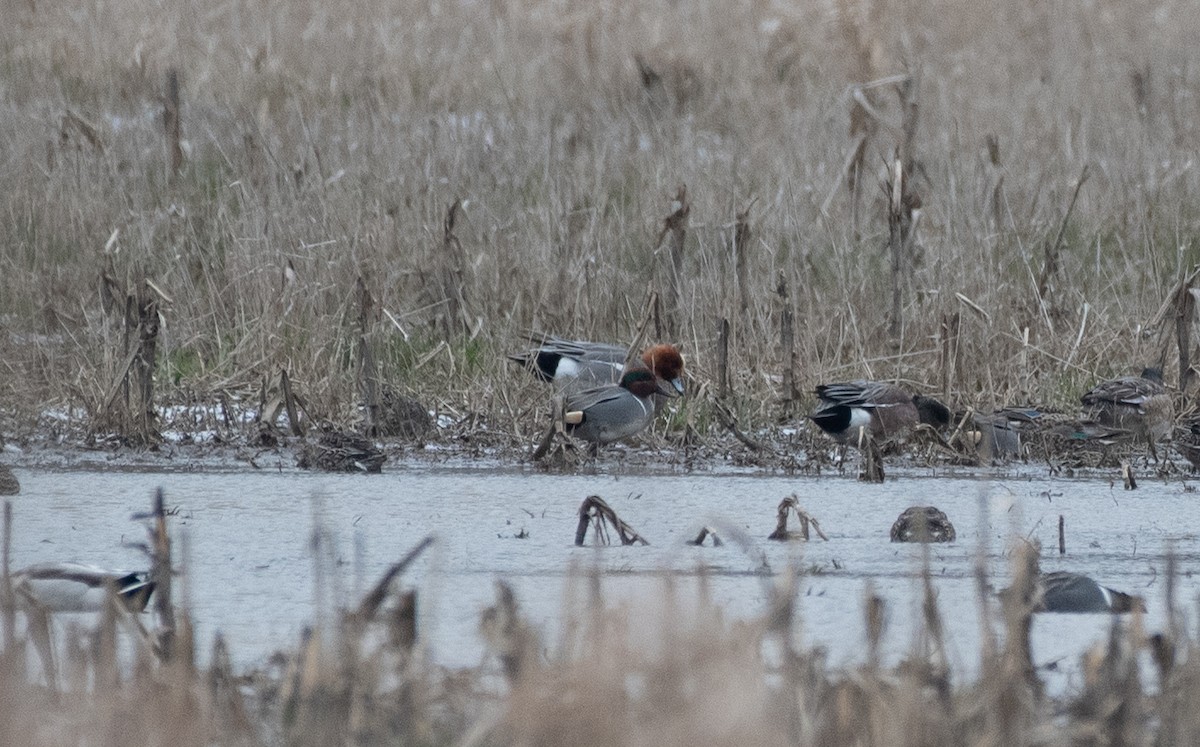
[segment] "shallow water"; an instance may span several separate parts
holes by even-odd
[[[381,475],[331,475],[302,472],[145,472],[15,470],[23,486],[14,503],[13,567],[40,561],[73,559],[111,567],[144,568],[145,559],[123,543],[142,540],[146,533],[128,517],[148,508],[154,488],[163,487],[189,571],[185,597],[194,611],[201,647],[219,630],[227,636],[238,664],[252,666],[280,647],[291,646],[329,603],[348,604],[430,532],[438,541],[405,575],[401,583],[419,588],[421,632],[434,659],[450,666],[478,664],[484,656],[477,626],[480,611],[494,601],[494,579],[510,580],[525,613],[552,643],[564,616],[564,600],[579,600],[584,586],[571,569],[601,568],[605,602],[655,610],[670,577],[682,596],[699,587],[702,575],[711,595],[733,617],[759,616],[780,573],[792,562],[811,572],[800,583],[801,638],[826,648],[834,666],[861,662],[865,645],[862,598],[869,583],[887,603],[886,649],[897,659],[909,648],[918,629],[922,547],[889,543],[889,525],[906,506],[932,504],[946,511],[958,529],[957,543],[930,547],[930,565],[947,629],[950,663],[963,675],[973,673],[980,632],[972,566],[982,543],[998,587],[1008,577],[1007,544],[1014,535],[1042,541],[1042,569],[1085,572],[1108,586],[1146,597],[1151,631],[1164,621],[1165,554],[1172,545],[1180,566],[1179,597],[1190,620],[1200,581],[1193,573],[1200,559],[1200,497],[1184,483],[1144,480],[1132,493],[1101,479],[1051,479],[1029,476],[900,476],[875,486],[838,476],[802,477],[727,475],[546,475],[507,469],[424,468],[395,467]],[[1077,683],[1079,653],[1107,635],[1107,615],[1038,615],[1034,626],[1036,663],[1059,662],[1052,689]],[[579,503],[589,494],[599,494],[652,544],[648,547],[573,547]],[[780,499],[792,492],[818,521],[830,540],[787,544],[767,541]],[[716,527],[727,541],[721,548],[685,545],[704,524]],[[315,516],[327,539],[320,564],[311,547]],[[1057,520],[1065,517],[1067,555],[1057,553]]]

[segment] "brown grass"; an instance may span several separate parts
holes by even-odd
[[[882,666],[879,648],[887,613],[868,589],[863,611],[868,643],[863,663],[839,671],[827,667],[821,650],[798,645],[797,569],[762,580],[769,585],[764,612],[734,621],[708,595],[703,577],[699,595],[680,593],[669,574],[657,599],[612,608],[599,593],[600,578],[576,579],[593,593],[566,595],[587,600],[567,609],[555,646],[549,648],[522,616],[520,603],[506,583],[497,583],[497,601],[480,615],[480,630],[491,656],[479,667],[447,672],[429,661],[415,626],[416,593],[396,588],[407,564],[429,544],[427,539],[394,566],[353,610],[321,615],[324,623],[278,653],[264,670],[240,674],[230,667],[229,644],[217,635],[206,666],[200,666],[187,609],[178,607],[151,622],[151,634],[116,600],[92,625],[62,630],[53,678],[46,677],[37,637],[49,638],[46,618],[29,615],[6,640],[0,656],[0,731],[9,743],[25,745],[327,745],[331,744],[580,745],[803,745],[1188,744],[1200,736],[1200,722],[1192,704],[1200,694],[1200,646],[1178,624],[1179,612],[1172,607],[1167,631],[1146,635],[1139,614],[1113,623],[1110,639],[1085,654],[1082,686],[1059,698],[1047,698],[1032,661],[1029,641],[1035,551],[1026,543],[1014,553],[1013,592],[995,603],[982,570],[977,580],[984,627],[977,680],[956,679],[946,663],[944,622],[928,569],[924,575],[921,633],[899,666]],[[1143,681],[1136,660],[1144,651],[1158,667],[1152,682]],[[1173,604],[1174,561],[1170,561],[1167,601]]]
[[[1200,24],[1189,3],[1035,4],[1006,0],[977,7],[878,0],[792,7],[745,2],[567,4],[547,1],[444,3],[199,2],[180,8],[136,0],[119,4],[13,2],[0,32],[0,307],[0,401],[14,423],[30,423],[45,406],[73,404],[96,416],[122,361],[121,333],[97,290],[109,262],[123,287],[149,278],[173,300],[161,308],[157,393],[165,401],[253,393],[283,367],[319,417],[357,418],[358,277],[381,311],[368,331],[383,378],[515,445],[533,438],[544,393],[501,359],[530,327],[586,338],[629,340],[652,290],[682,312],[677,330],[668,318],[648,331],[682,342],[699,381],[715,378],[718,329],[729,319],[733,409],[743,426],[768,423],[790,405],[779,387],[790,356],[779,344],[780,314],[793,312],[797,387],[857,375],[901,380],[982,408],[1013,401],[1069,402],[1098,376],[1130,372],[1173,352],[1170,330],[1143,326],[1198,258],[1200,175],[1192,162],[1200,140],[1200,72],[1190,59]],[[884,183],[891,158],[902,150],[921,209],[898,267],[899,326],[889,330],[893,278]],[[654,252],[657,234],[681,183],[691,207],[683,243]],[[178,117],[163,119],[172,79],[179,82]],[[847,164],[859,164],[857,209],[848,190]],[[772,298],[782,279],[791,292],[788,310]],[[1069,210],[1082,169],[1090,176]]]

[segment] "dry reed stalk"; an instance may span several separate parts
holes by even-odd
[[[992,223],[993,230],[998,232],[1006,224],[1003,219],[1004,191],[1004,175],[1001,160],[1000,142],[998,136],[993,133],[988,133],[985,137],[985,148],[987,155],[986,167],[988,175],[987,203]]]
[[[789,417],[799,397],[799,391],[796,381],[796,370],[797,366],[793,307],[790,298],[786,276],[781,271],[778,276],[776,292],[781,305],[780,318],[780,346],[782,354],[782,414]]]
[[[655,243],[655,253],[661,248],[664,240],[669,236],[669,265],[667,273],[667,288],[665,294],[669,304],[667,315],[666,333],[673,337],[681,334],[684,309],[683,302],[684,261],[685,257],[684,251],[691,207],[686,184],[680,184],[671,205],[670,212],[662,221],[662,228]]]
[[[729,347],[730,325],[727,318],[722,318],[720,322],[718,341],[718,356],[717,360],[718,378],[718,398],[723,400],[728,398],[730,390],[729,369]]]
[[[1178,354],[1179,390],[1186,394],[1193,390],[1196,377],[1196,373],[1191,364],[1191,357],[1193,342],[1192,329],[1196,314],[1196,298],[1200,290],[1185,282],[1180,284],[1175,297],[1175,334]]]
[[[365,435],[372,438],[378,435],[380,415],[378,368],[370,338],[371,327],[377,316],[376,304],[361,275],[356,279],[356,292],[358,303],[357,325],[359,334],[359,354],[358,358],[359,384],[366,415]]]
[[[440,261],[439,266],[441,270],[442,301],[446,308],[443,317],[443,332],[447,340],[469,329],[465,314],[466,301],[464,283],[465,269],[467,264],[464,247],[456,233],[456,226],[462,210],[462,199],[456,199],[447,209],[443,222],[443,231]]]
[[[846,185],[851,199],[850,225],[856,236],[859,229],[858,217],[862,182],[868,148],[879,128],[878,118],[872,113],[876,106],[872,87],[863,85],[876,78],[883,47],[874,31],[883,27],[876,22],[883,3],[870,0],[841,0],[838,9],[838,27],[848,53],[842,57],[850,63],[849,77],[853,94],[850,98],[848,133],[852,144],[843,171]]]
[[[905,256],[905,241],[907,233],[904,196],[910,174],[906,173],[904,163],[898,155],[892,162],[888,171],[888,178],[884,188],[888,198],[887,212],[888,218],[888,252],[892,260],[892,309],[888,316],[888,335],[894,343],[898,343],[904,323],[901,318],[901,289],[904,284]]]
[[[1076,205],[1081,188],[1089,177],[1089,166],[1085,164],[1082,168],[1075,184],[1070,201],[1060,223],[1054,239],[1044,245],[1043,265],[1038,277],[1036,287],[1036,301],[1044,319],[1051,320],[1056,303],[1054,285],[1058,277],[1065,234]],[[1051,325],[1048,331],[1053,335],[1053,329]]]
[[[752,236],[752,231],[749,215],[755,201],[754,199],[744,209],[736,214],[733,245],[734,257],[734,270],[736,281],[738,318],[745,323],[750,305],[750,292],[749,288],[750,276],[748,265],[749,259],[748,255]]]
[[[173,180],[178,176],[182,168],[184,154],[182,144],[181,105],[181,100],[179,76],[177,70],[172,69],[167,72],[166,90],[163,99],[163,121],[169,157],[169,173]]]

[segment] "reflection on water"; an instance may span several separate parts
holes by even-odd
[[[1000,586],[1007,575],[1006,544],[1015,535],[1043,542],[1043,569],[1085,572],[1108,586],[1147,597],[1151,630],[1163,621],[1165,553],[1173,545],[1181,571],[1179,600],[1196,599],[1197,497],[1183,483],[1143,481],[1139,490],[1129,493],[1098,479],[899,477],[877,486],[841,477],[550,475],[511,471],[420,468],[373,476],[288,473],[197,473],[57,472],[17,470],[24,489],[14,502],[13,567],[46,560],[76,559],[112,567],[143,567],[143,557],[122,543],[143,540],[144,530],[128,516],[148,508],[154,488],[164,486],[189,575],[181,597],[193,608],[202,645],[218,630],[225,633],[239,662],[253,665],[275,649],[294,643],[328,601],[347,605],[424,536],[433,532],[439,541],[406,574],[401,583],[419,588],[422,632],[435,660],[450,665],[474,665],[482,658],[477,615],[494,600],[493,579],[509,579],[527,616],[552,640],[565,615],[588,591],[571,571],[599,567],[605,603],[636,608],[639,625],[650,622],[668,585],[686,600],[701,588],[732,617],[756,617],[789,563],[802,568],[800,638],[827,648],[833,665],[860,662],[865,645],[861,600],[869,584],[888,603],[886,649],[898,658],[913,642],[917,628],[923,548],[889,543],[889,525],[907,505],[936,504],[958,527],[958,543],[929,547],[929,562],[948,630],[950,662],[964,675],[973,672],[980,630],[972,566],[981,547]],[[1107,634],[1108,617],[1041,615],[1034,624],[1035,661],[1057,662],[1064,683],[1078,675],[1078,653]],[[575,548],[572,544],[580,501],[589,494],[600,494],[652,544],[648,547]],[[780,499],[793,492],[820,523],[830,541],[783,544],[767,541]],[[686,546],[702,525],[715,526],[727,541],[722,547]],[[1067,555],[1057,555],[1058,516],[1065,519]],[[323,530],[324,550],[313,552],[314,516]]]

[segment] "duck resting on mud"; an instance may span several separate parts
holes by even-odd
[[[1157,460],[1156,441],[1171,439],[1174,418],[1174,408],[1172,398],[1163,381],[1161,369],[1145,367],[1140,376],[1126,376],[1100,382],[1081,397],[1081,403],[1086,409],[1086,416],[1093,418],[1102,425],[1128,431],[1148,444],[1152,456]]]

